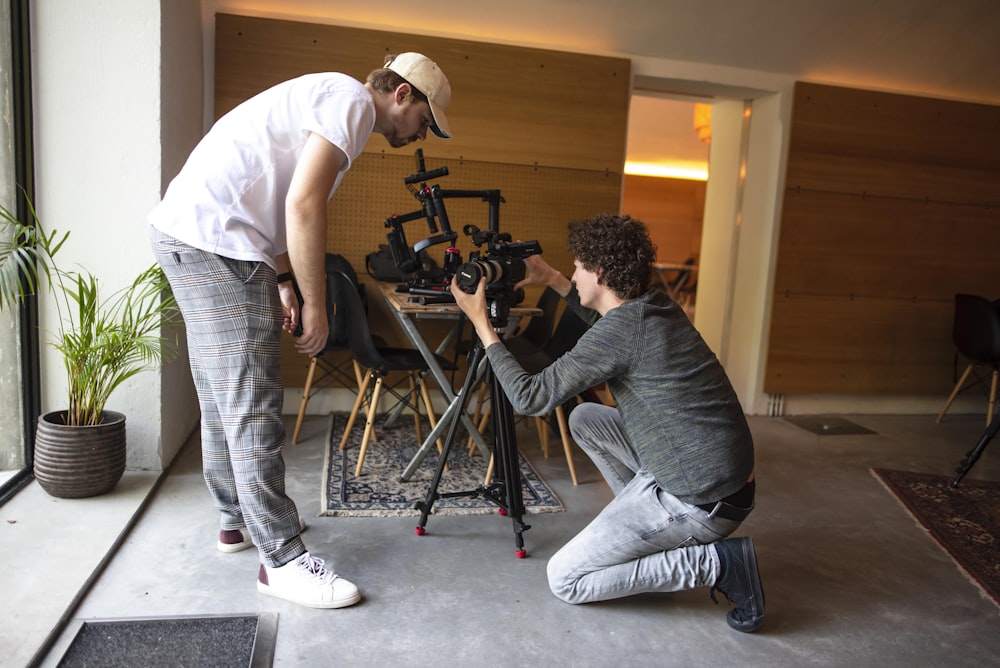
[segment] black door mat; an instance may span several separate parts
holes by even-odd
[[[794,417],[784,417],[785,420],[812,433],[820,435],[845,435],[868,434],[878,433],[845,419],[831,416],[796,416]]]
[[[265,668],[272,666],[277,626],[277,613],[261,614],[91,620],[76,620],[64,635],[63,649],[56,645],[45,664],[61,668],[141,666],[145,668],[210,666],[214,668],[241,667]]]

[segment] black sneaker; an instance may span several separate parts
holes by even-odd
[[[748,536],[723,540],[714,544],[721,560],[722,567],[721,574],[710,592],[711,599],[717,603],[714,593],[717,590],[724,594],[729,601],[736,606],[727,612],[727,621],[732,628],[747,633],[755,631],[763,624],[765,612],[765,601],[752,540]]]

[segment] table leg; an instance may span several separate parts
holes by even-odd
[[[462,405],[461,397],[455,394],[446,375],[438,363],[434,354],[424,340],[412,319],[396,310],[390,309],[411,342],[420,352],[427,363],[431,374],[448,403],[448,408],[439,420],[437,425],[427,437],[400,477],[402,481],[408,481],[417,467],[432,448],[446,426],[450,425],[455,413]],[[488,457],[490,449],[468,415],[464,411],[460,417],[463,425],[476,442],[481,453]],[[441,345],[443,346],[449,342],[447,338]]]

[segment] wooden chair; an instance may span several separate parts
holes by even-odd
[[[436,418],[425,380],[429,366],[419,351],[411,348],[400,348],[378,345],[372,335],[359,293],[356,289],[351,289],[345,302],[349,324],[348,346],[356,363],[367,369],[338,448],[343,451],[363,402],[368,401],[366,424],[355,472],[356,477],[361,475],[364,460],[373,431],[377,408],[383,392],[388,390],[411,408],[418,442],[422,440],[420,424],[419,400],[423,402],[432,429],[436,424]],[[406,372],[411,390],[407,396],[396,392],[391,384],[386,382],[386,377],[393,372]],[[333,279],[354,287],[349,278],[341,272],[336,272]],[[450,368],[450,361],[437,355],[436,360],[443,368]],[[374,378],[375,382],[370,397],[366,396]],[[444,445],[438,441],[439,452]]]
[[[956,347],[955,361],[960,355],[969,362],[961,376],[956,383],[944,407],[936,419],[939,424],[960,392],[985,383],[986,378],[975,373],[976,367],[991,366],[991,371],[986,426],[990,425],[996,409],[998,378],[1000,378],[1000,308],[997,303],[984,297],[967,294],[956,294],[953,327],[953,341]],[[966,385],[969,375],[975,375],[976,379],[973,383]]]

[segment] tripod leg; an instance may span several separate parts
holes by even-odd
[[[965,458],[960,464],[956,472],[957,474],[951,483],[951,488],[956,488],[961,480],[971,469],[989,443],[996,435],[1000,428],[1000,417],[994,416],[985,430],[976,446],[967,454]]]
[[[503,508],[512,519],[516,545],[516,557],[521,558],[527,555],[524,547],[523,532],[529,528],[522,519],[525,512],[513,412],[509,399],[505,395],[499,382],[491,371],[491,403],[494,407],[494,457],[497,469],[502,478],[504,494],[504,504]]]
[[[444,470],[447,465],[448,458],[461,417],[465,413],[469,395],[476,380],[476,370],[486,351],[478,340],[470,356],[469,370],[461,392],[461,401],[452,418],[434,477],[427,491],[424,501],[416,503],[416,507],[421,513],[418,525],[415,530],[418,535],[424,535],[425,527],[434,502],[439,498],[437,490]]]

